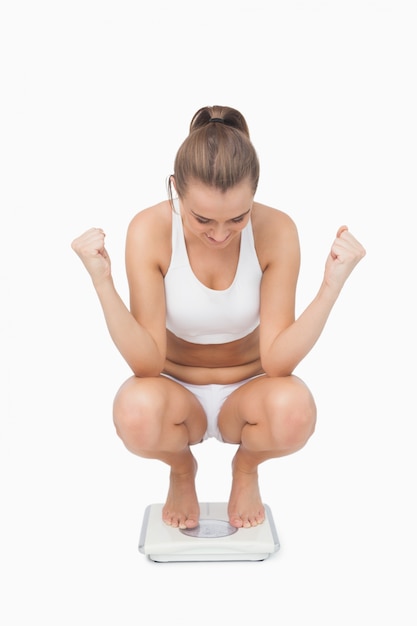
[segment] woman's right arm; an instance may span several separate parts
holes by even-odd
[[[149,234],[147,249],[137,254],[136,262],[140,266],[141,280],[138,288],[142,289],[141,300],[148,303],[141,315],[144,320],[152,320],[148,326],[130,312],[117,292],[112,279],[110,258],[104,245],[105,233],[100,229],[94,228],[89,230],[72,242],[72,247],[82,261],[90,275],[101,304],[109,332],[113,341],[121,354],[136,376],[141,377],[158,376],[162,370],[165,362],[165,312],[163,278],[158,266],[153,260],[149,250]],[[145,237],[139,229],[130,227],[127,240],[127,248],[142,248],[140,239]],[[158,305],[158,311],[164,314],[152,317],[149,313],[149,307]]]

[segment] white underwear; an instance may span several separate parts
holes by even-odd
[[[198,399],[206,414],[207,420],[207,429],[203,438],[204,440],[213,437],[223,443],[223,439],[218,426],[218,415],[226,399],[238,388],[248,382],[264,374],[256,375],[238,382],[229,384],[210,384],[202,385],[190,384],[166,374],[162,375],[178,383],[188,390]]]

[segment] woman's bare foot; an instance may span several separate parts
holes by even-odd
[[[258,481],[257,465],[252,469],[237,462],[238,452],[233,461],[232,467],[233,471],[233,479],[231,493],[228,506],[229,523],[233,526],[239,528],[249,528],[262,523],[265,518],[265,509],[261,499]]]
[[[170,484],[167,499],[162,511],[162,518],[165,524],[181,529],[198,527],[200,510],[195,487],[195,478],[197,470],[197,463],[194,457],[190,454],[192,460],[189,469],[182,468],[182,471],[174,471],[171,467]]]

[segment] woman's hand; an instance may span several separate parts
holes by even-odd
[[[333,289],[340,291],[349,275],[360,260],[365,256],[366,252],[362,246],[349,231],[347,226],[344,225],[339,228],[335,239],[325,265],[324,283]]]
[[[99,282],[108,278],[111,276],[111,264],[109,256],[104,246],[105,233],[99,228],[91,228],[79,237],[74,240],[71,245],[72,249],[77,253],[90,275],[94,284],[98,284]]]

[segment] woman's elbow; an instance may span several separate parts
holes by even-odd
[[[267,355],[261,357],[261,365],[263,370],[267,376],[272,378],[285,377],[290,376],[293,372],[294,368],[289,366],[289,364],[284,363],[277,361],[277,359],[272,358]]]
[[[132,372],[137,378],[145,378],[158,377],[163,370],[165,361],[161,359],[151,363],[149,361],[143,360],[132,363],[130,365]]]

